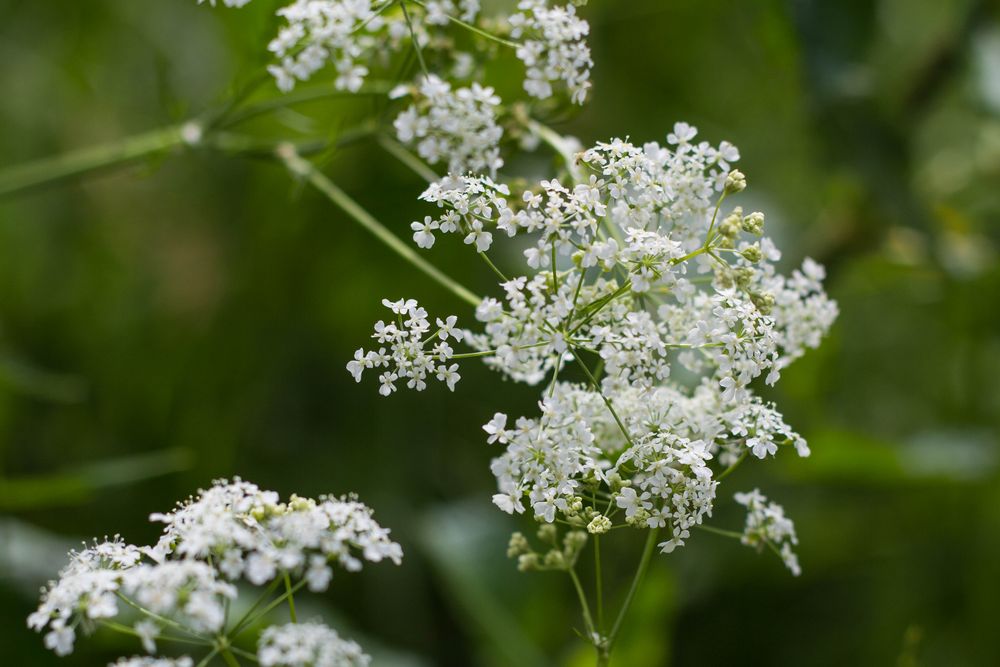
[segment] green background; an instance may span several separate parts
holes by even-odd
[[[661,141],[676,119],[696,124],[705,139],[737,143],[750,184],[741,204],[763,211],[790,267],[808,255],[824,263],[842,314],[824,345],[791,367],[770,395],[812,446],[813,457],[750,463],[728,479],[713,524],[740,526],[730,493],[759,485],[797,521],[803,576],[792,579],[777,560],[708,533],[655,562],[615,657],[617,665],[1000,665],[1000,263],[1000,3],[970,0],[797,1],[590,0],[595,92],[583,111],[553,126],[588,143],[616,136]],[[57,660],[24,625],[41,584],[61,567],[66,549],[92,536],[118,533],[139,544],[156,538],[146,518],[220,476],[240,475],[283,494],[357,491],[405,548],[404,566],[374,565],[358,575],[336,575],[330,593],[311,599],[299,616],[326,616],[372,651],[377,665],[585,665],[592,657],[569,629],[580,624],[569,581],[556,574],[519,574],[503,554],[510,530],[530,528],[491,508],[490,448],[479,429],[495,412],[531,414],[536,394],[468,362],[455,395],[435,383],[427,392],[378,397],[373,379],[357,386],[343,367],[380,316],[382,296],[418,298],[433,314],[456,313],[471,322],[466,306],[399,260],[316,193],[298,186],[274,163],[189,150],[0,202],[0,663],[92,665],[139,648],[107,633],[79,642],[76,654]],[[257,0],[241,11],[196,6],[193,0],[1,1],[0,16],[0,168],[175,123],[213,106],[267,62],[263,46],[274,32],[272,0]],[[324,171],[400,236],[424,210],[415,200],[422,182],[367,140],[325,157]],[[381,111],[369,99],[321,103],[279,118],[284,125],[333,135]],[[450,238],[433,249],[432,259],[480,294],[491,289],[490,275]],[[625,584],[640,546],[625,539],[605,556],[617,589]],[[516,93],[518,65],[507,53],[486,74],[506,98]],[[259,132],[280,137],[280,125],[261,123]]]

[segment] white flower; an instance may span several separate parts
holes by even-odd
[[[258,645],[257,656],[261,667],[367,667],[372,659],[355,642],[341,638],[337,632],[330,628],[318,623],[305,622],[269,627],[262,633]]]
[[[394,122],[397,137],[402,143],[415,146],[418,154],[430,164],[446,161],[450,172],[459,173],[473,172],[494,174],[504,165],[498,149],[504,131],[497,123],[497,109],[501,101],[491,88],[474,83],[468,88],[459,88],[453,91],[450,84],[432,74],[422,78],[414,103],[398,115]],[[418,240],[420,247],[431,247],[424,245]]]
[[[548,7],[546,0],[521,0],[518,5],[520,12],[510,17],[511,35],[515,39],[524,38],[516,54],[526,67],[524,88],[529,95],[542,99],[549,97],[553,94],[552,83],[561,82],[567,89],[573,102],[582,104],[590,87],[590,69],[593,65],[588,44],[584,41],[589,32],[589,24],[577,16],[573,5]]]
[[[497,412],[490,421],[481,428],[489,435],[487,441],[490,445],[498,441],[502,444],[507,442],[507,432],[504,430],[507,422],[507,415]]]
[[[802,574],[797,557],[791,548],[798,543],[793,522],[785,516],[783,508],[779,505],[769,501],[757,488],[750,492],[735,494],[736,502],[747,508],[747,516],[741,543],[761,550],[767,544],[778,551],[784,563],[794,576]]]
[[[383,304],[397,316],[397,323],[387,323],[380,321],[375,324],[373,337],[378,343],[389,345],[389,351],[382,347],[377,351],[356,350],[353,361],[347,363],[347,369],[359,383],[364,370],[372,368],[385,368],[379,375],[379,393],[385,397],[398,390],[395,383],[401,379],[406,381],[407,387],[420,391],[426,388],[426,377],[435,376],[453,391],[460,378],[457,364],[447,364],[454,352],[446,340],[462,341],[465,333],[457,327],[457,318],[453,316],[435,320],[439,330],[432,333],[427,312],[412,299],[401,299],[394,302],[384,299]]]

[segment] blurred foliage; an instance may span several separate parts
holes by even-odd
[[[1000,665],[1000,484],[1000,21],[1000,2],[981,0],[767,0],[739,3],[692,0],[592,0],[583,11],[592,22],[596,88],[591,104],[556,128],[590,142],[616,135],[658,140],[678,118],[691,121],[711,140],[730,139],[742,149],[749,207],[763,209],[791,264],[808,254],[825,263],[843,314],[826,344],[788,370],[772,396],[812,445],[814,457],[740,469],[729,490],[765,484],[799,524],[803,577],[790,579],[776,560],[707,533],[671,557],[656,558],[615,662],[632,667],[702,664],[821,665]],[[590,656],[567,630],[579,622],[569,583],[556,575],[520,575],[503,556],[508,532],[519,525],[488,507],[491,451],[476,434],[493,412],[530,413],[534,395],[468,363],[461,391],[378,397],[371,386],[358,390],[342,366],[367,333],[382,295],[416,297],[432,312],[457,309],[452,297],[413,272],[315,193],[299,189],[273,164],[188,151],[0,202],[0,578],[4,664],[90,665],[133,648],[103,636],[67,659],[56,660],[23,625],[40,583],[58,567],[60,551],[86,537],[118,532],[138,543],[155,537],[145,519],[217,476],[238,474],[286,494],[358,491],[405,546],[405,566],[340,578],[316,610],[336,609],[358,637],[393,648],[375,664],[486,665],[589,664]],[[259,71],[274,24],[272,0],[258,0],[240,13],[196,6],[193,0],[95,0],[83,3],[0,1],[0,168],[180,122],[214,105]],[[419,180],[369,141],[357,141],[326,157],[328,174],[401,235],[418,212]],[[278,118],[281,124],[334,135],[378,112],[369,100],[328,103]],[[457,248],[435,248],[435,260],[474,289],[485,291],[491,280]],[[613,580],[625,584],[639,544],[618,544],[607,552]],[[723,498],[712,523],[736,528],[740,514]],[[512,86],[501,58],[491,71],[502,93]]]

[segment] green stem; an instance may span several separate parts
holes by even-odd
[[[622,624],[633,601],[639,586],[649,566],[653,549],[656,544],[659,528],[654,528],[649,532],[639,564],[626,597],[612,628],[606,642],[606,650],[609,655],[621,629]]]
[[[283,162],[290,172],[305,179],[337,206],[397,254],[418,269],[460,298],[473,306],[478,306],[481,300],[469,290],[446,275],[418,254],[373,217],[316,168],[312,163],[302,158],[290,144],[282,144],[275,153],[279,160]]]
[[[280,580],[276,578],[271,583],[261,594],[251,606],[235,624],[229,634],[234,637],[238,632],[251,617],[258,607],[272,594],[279,584]]]
[[[243,632],[254,623],[265,616],[285,601],[290,595],[299,590],[306,584],[306,580],[302,579],[287,592],[276,598],[258,613],[252,617],[247,619],[239,626],[229,633],[229,637],[235,638],[238,634]],[[275,580],[280,582],[280,579]]]
[[[512,48],[520,48],[521,44],[516,42],[504,39],[483,30],[475,26],[450,15],[445,16],[452,22],[476,34],[496,42]],[[426,9],[426,5],[420,0],[410,0],[415,4]]]
[[[730,474],[746,459],[748,454],[750,450],[745,448],[744,450],[734,463],[732,464],[717,477],[715,481],[721,481]]]
[[[726,537],[732,538],[740,540],[743,538],[743,533],[739,532],[721,529],[711,526],[699,524],[694,527],[704,531]]]
[[[379,134],[377,138],[378,143],[384,150],[397,159],[403,164],[429,183],[433,183],[439,179],[438,174],[431,169],[411,152],[398,142],[387,135],[383,134]]]
[[[600,536],[596,534],[593,536],[594,550],[595,574],[595,591],[597,615],[597,629],[598,633],[603,633],[604,622],[603,599],[602,567],[601,565]]]
[[[228,648],[225,648],[221,650],[222,659],[231,667],[239,667],[240,663],[238,661],[232,653]]]
[[[288,596],[289,615],[292,623],[297,623],[297,618],[291,581],[288,572],[285,572],[283,577],[287,596]]]
[[[569,144],[563,136],[549,127],[529,117],[526,121],[528,129],[554,150],[561,158],[574,182],[579,183],[583,182],[583,175]]]
[[[0,172],[0,197],[8,196],[90,173],[128,164],[148,156],[185,144],[185,127],[190,139],[194,139],[199,127],[193,123],[162,128],[109,143],[69,152],[19,165]]]
[[[212,651],[205,655],[203,659],[197,663],[196,667],[204,667],[208,665],[214,657],[218,654],[220,650],[218,646],[215,646]]]
[[[607,398],[601,390],[599,385],[596,379],[587,366],[580,357],[574,346],[568,347],[578,363],[584,371],[595,391],[600,395],[606,406],[616,422],[627,441],[630,447],[634,446],[634,442],[626,428],[614,408],[609,398]]]
[[[578,596],[582,611],[585,626],[588,633],[588,640],[594,642],[595,628],[587,599],[581,583],[575,571],[571,566],[567,571],[573,583]]]

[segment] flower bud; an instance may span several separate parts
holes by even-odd
[[[725,182],[724,190],[725,194],[731,194],[743,191],[747,185],[746,179],[744,174],[738,170],[733,169],[728,175]]]
[[[603,515],[597,515],[587,526],[587,531],[591,534],[598,535],[607,533],[612,528],[612,523],[610,519]]]
[[[764,219],[764,214],[760,212],[754,212],[742,219],[742,227],[743,231],[756,235],[761,235],[763,231]]]

